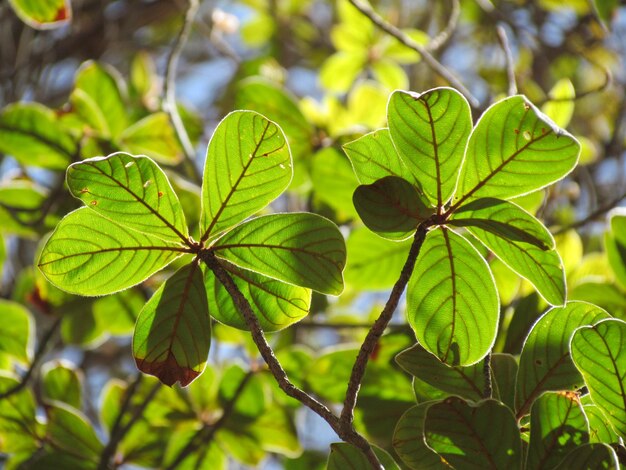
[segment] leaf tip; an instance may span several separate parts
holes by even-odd
[[[183,388],[188,385],[199,376],[201,371],[195,370],[191,368],[179,365],[173,355],[170,354],[164,361],[152,361],[135,357],[135,361],[138,369],[147,374],[155,376],[164,384],[171,387],[178,381]]]

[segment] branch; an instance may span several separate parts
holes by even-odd
[[[559,235],[571,229],[576,229],[581,227],[594,220],[617,206],[622,200],[626,198],[626,191],[625,191],[613,199],[604,204],[600,206],[595,210],[590,213],[585,217],[568,225],[560,227],[557,229],[552,231],[552,235]]]
[[[343,408],[340,418],[340,423],[343,428],[347,429],[353,426],[354,413],[359,391],[369,358],[375,349],[395,310],[410,278],[430,224],[430,220],[421,223],[418,227],[406,261],[398,279],[394,285],[388,300],[379,317],[372,326],[362,344],[351,372]]]
[[[477,107],[480,103],[463,84],[444,66],[423,46],[416,42],[395,26],[387,22],[367,4],[359,0],[348,0],[352,5],[372,22],[377,27],[383,31],[394,37],[403,44],[421,55],[423,59],[431,68],[435,72],[444,79],[451,85],[459,90],[468,100],[473,107]]]
[[[188,7],[186,12],[181,30],[176,38],[167,60],[164,88],[164,100],[162,105],[163,109],[168,115],[171,123],[175,130],[178,139],[183,151],[184,159],[183,163],[189,175],[197,183],[201,183],[201,178],[194,163],[195,157],[195,150],[191,142],[177,107],[176,99],[175,86],[178,62],[181,54],[190,34],[192,27],[199,5],[199,0],[189,0]]]
[[[288,396],[297,400],[309,408],[327,422],[340,438],[358,447],[366,456],[374,469],[382,469],[382,466],[373,451],[368,441],[351,426],[342,426],[338,417],[326,406],[293,384],[289,379],[266,339],[262,329],[249,302],[241,292],[228,273],[219,262],[214,253],[209,251],[202,253],[202,259],[215,275],[228,292],[238,310],[242,315],[251,333],[252,338],[260,353],[279,386]]]
[[[32,361],[28,369],[20,381],[16,385],[1,393],[0,394],[0,401],[11,396],[16,393],[20,392],[28,383],[33,374],[35,369],[42,358],[45,354],[48,345],[54,335],[60,326],[61,322],[61,317],[59,316],[44,334],[41,339],[36,350]]]
[[[427,51],[433,52],[437,51],[447,43],[457,26],[460,13],[460,4],[459,0],[452,0],[452,8],[445,28],[441,31],[433,38],[429,42],[425,47]]]
[[[498,36],[499,41],[505,55],[505,59],[508,83],[509,85],[507,94],[510,96],[516,95],[518,91],[516,80],[514,65],[514,61],[512,55],[507,36],[506,31],[503,26],[499,25],[496,28]]]

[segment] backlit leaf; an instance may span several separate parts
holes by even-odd
[[[485,356],[494,343],[499,315],[499,302],[493,278],[485,261],[471,244],[462,237],[447,229],[443,228],[429,232],[423,245],[407,289],[407,314],[409,322],[415,331],[418,341],[441,360],[451,365],[469,365],[477,362]]]
[[[348,159],[333,147],[327,147],[315,153],[312,159],[310,175],[310,179],[314,189],[314,202],[321,201],[337,211],[337,217],[341,220],[348,218],[356,218],[357,214],[352,203],[352,194],[357,187],[358,183]]]
[[[5,398],[0,401],[0,452],[11,452],[19,450],[11,448],[17,445],[18,441],[28,438],[32,439],[37,438],[38,434],[36,414],[36,404],[30,387],[24,389]],[[16,377],[4,371],[0,371],[0,393],[4,393],[18,385],[18,381]]]
[[[146,157],[137,157],[124,153],[116,153],[106,157],[96,157],[71,165],[67,172],[67,183],[73,195],[84,202],[87,207],[105,217],[134,230],[157,237],[169,242],[183,243],[188,237],[187,226],[181,205],[166,176],[154,161]]]
[[[43,375],[42,379],[43,390],[43,394],[46,400],[55,400],[63,402],[79,410],[82,402],[82,386],[81,379],[78,373],[70,364],[58,361],[45,363],[42,367]]]
[[[529,470],[535,470],[553,468],[570,452],[589,441],[588,424],[577,396],[575,393],[548,392],[544,394],[535,401],[531,409],[530,428],[530,440],[525,468]]]
[[[313,289],[323,293],[338,295],[343,289],[342,273],[346,260],[345,242],[337,227],[330,221],[318,215],[307,213],[287,213],[267,215],[253,219],[240,225],[219,239],[213,247],[218,256],[225,258],[239,266],[282,281]]]
[[[580,149],[579,143],[568,133],[559,128],[537,109],[523,96],[513,96],[498,102],[487,109],[478,122],[470,137],[455,196],[456,204],[469,198],[490,197],[506,199],[531,192],[546,186],[562,178],[572,170],[577,162]]]
[[[145,373],[156,376],[165,384],[170,386],[179,381],[182,386],[186,386],[203,372],[208,356],[211,336],[211,331],[206,292],[201,270],[195,262],[181,268],[156,291],[139,314],[133,339],[133,353],[138,368]]]
[[[289,148],[282,131],[278,126],[261,115],[250,111],[235,111],[226,116],[219,124],[209,144],[204,171],[202,191],[202,211],[200,224],[203,241],[211,239],[262,209],[286,189],[292,178],[291,158]]]
[[[125,150],[135,154],[146,155],[160,162],[172,165],[180,162],[183,156],[183,152],[180,146],[173,127],[170,122],[168,115],[163,112],[157,112],[149,115],[124,130],[120,136],[120,146]]]
[[[422,189],[433,204],[441,207],[451,197],[456,185],[459,169],[462,163],[465,146],[471,130],[472,124],[469,105],[464,97],[452,88],[437,88],[421,94],[397,91],[391,95],[388,107],[389,130],[394,143],[403,160],[421,184]]]
[[[9,0],[9,3],[21,20],[33,28],[41,30],[51,29],[60,27],[68,23],[72,18],[72,13],[70,0]]]
[[[569,343],[575,330],[584,325],[590,325],[609,316],[605,311],[594,305],[577,301],[568,303],[563,307],[553,308],[546,313],[535,323],[524,344],[520,359],[517,379],[516,402],[516,409],[519,416],[527,413],[533,401],[544,391],[575,389],[583,385],[582,378],[572,362],[569,351]]]
[[[597,470],[601,469],[616,470],[620,470],[620,465],[617,454],[611,446],[601,443],[587,444],[577,447],[568,454],[554,470]]]
[[[591,326],[580,327],[574,334],[571,343],[571,352],[574,363],[583,376],[593,402],[602,411],[606,418],[618,435],[626,437],[626,322],[615,319],[608,319]]]
[[[24,306],[19,303],[3,299],[0,299],[0,320],[3,326],[0,329],[0,353],[9,355],[13,357],[24,364],[28,362],[30,353],[29,348],[32,324],[32,317],[29,311]]]
[[[40,269],[49,281],[59,288],[71,293],[90,296],[110,294],[125,289],[141,282],[164,267],[180,255],[183,250],[181,246],[125,227],[105,218],[88,208],[84,207],[70,213],[64,217],[43,248],[38,264]]]
[[[426,412],[424,425],[425,443],[455,468],[483,470],[487,468],[504,470],[521,469],[522,453],[520,434],[513,414],[508,408],[499,402],[491,399],[472,405],[457,397],[450,397],[441,402],[431,405]]]
[[[574,110],[575,89],[569,78],[563,78],[555,84],[548,94],[550,99],[542,107],[542,112],[546,114],[558,127],[566,128],[570,123]]]
[[[611,426],[602,412],[595,404],[586,404],[582,407],[589,423],[589,427],[590,443],[619,443],[619,437],[611,427]]]
[[[86,417],[79,411],[61,402],[54,402],[47,405],[46,412],[48,418],[47,433],[47,439],[54,448],[63,451],[92,463],[97,464],[103,449],[103,445],[98,438],[93,427]]]

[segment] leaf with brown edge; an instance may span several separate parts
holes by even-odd
[[[21,20],[34,29],[45,30],[61,27],[71,21],[72,15],[71,5],[69,0],[9,0],[9,3]]]
[[[210,347],[211,329],[206,292],[204,286],[202,273],[196,261],[181,268],[164,283],[154,294],[141,311],[138,318],[133,339],[133,353],[138,368],[143,372],[155,376],[165,384],[171,386],[178,381],[182,386],[186,386],[203,372]]]

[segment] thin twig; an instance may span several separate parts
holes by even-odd
[[[352,427],[341,426],[339,419],[329,408],[293,384],[289,379],[266,339],[263,331],[248,301],[228,273],[220,263],[213,252],[202,253],[202,259],[212,271],[231,297],[238,310],[242,315],[251,333],[252,338],[260,353],[279,386],[288,396],[297,400],[309,408],[327,422],[340,438],[358,447],[368,459],[374,469],[381,469],[382,467],[377,457],[374,453],[368,441]]]
[[[457,26],[460,13],[460,4],[459,0],[452,0],[452,6],[446,27],[442,30],[433,38],[429,42],[425,47],[429,52],[434,52],[440,49],[448,42]]]
[[[32,362],[24,375],[16,385],[0,394],[0,401],[11,396],[16,393],[20,392],[28,383],[33,374],[36,367],[45,354],[49,343],[59,328],[61,323],[61,317],[58,317],[50,327],[44,334],[39,342],[37,349],[34,354]]]
[[[600,206],[595,210],[589,213],[588,215],[581,219],[565,226],[560,227],[557,229],[552,231],[552,235],[559,235],[572,229],[576,229],[581,227],[589,223],[617,206],[622,200],[626,199],[626,191],[625,191],[613,199],[604,204]]]
[[[167,60],[164,88],[163,110],[167,113],[183,150],[184,160],[184,164],[189,175],[197,183],[201,182],[200,176],[194,162],[195,158],[195,151],[178,110],[176,100],[175,86],[177,71],[178,61],[190,34],[199,5],[199,0],[189,0],[182,27],[174,43]]]
[[[515,73],[515,66],[505,28],[501,25],[497,25],[496,29],[499,41],[502,49],[505,55],[505,61],[507,74],[508,86],[508,95],[511,96],[516,95],[518,91]]]
[[[432,55],[426,48],[415,41],[395,26],[387,22],[367,4],[364,3],[360,0],[348,0],[352,5],[372,22],[375,26],[394,37],[403,44],[421,55],[423,59],[431,68],[434,71],[444,79],[451,85],[459,90],[468,100],[472,107],[477,107],[480,103],[461,82],[456,76],[455,76]]]
[[[392,290],[388,300],[379,317],[372,326],[362,344],[352,369],[340,418],[341,427],[348,429],[353,426],[354,413],[359,391],[369,358],[375,349],[395,310],[412,273],[418,256],[430,225],[429,221],[421,223],[416,232],[408,255],[399,277]]]
[[[249,371],[239,383],[232,397],[225,405],[221,416],[214,424],[206,424],[195,433],[184,448],[180,451],[176,457],[164,470],[173,470],[177,468],[180,463],[192,453],[197,450],[200,445],[208,445],[213,439],[216,433],[231,417],[237,401],[248,383],[254,374],[254,371]]]

